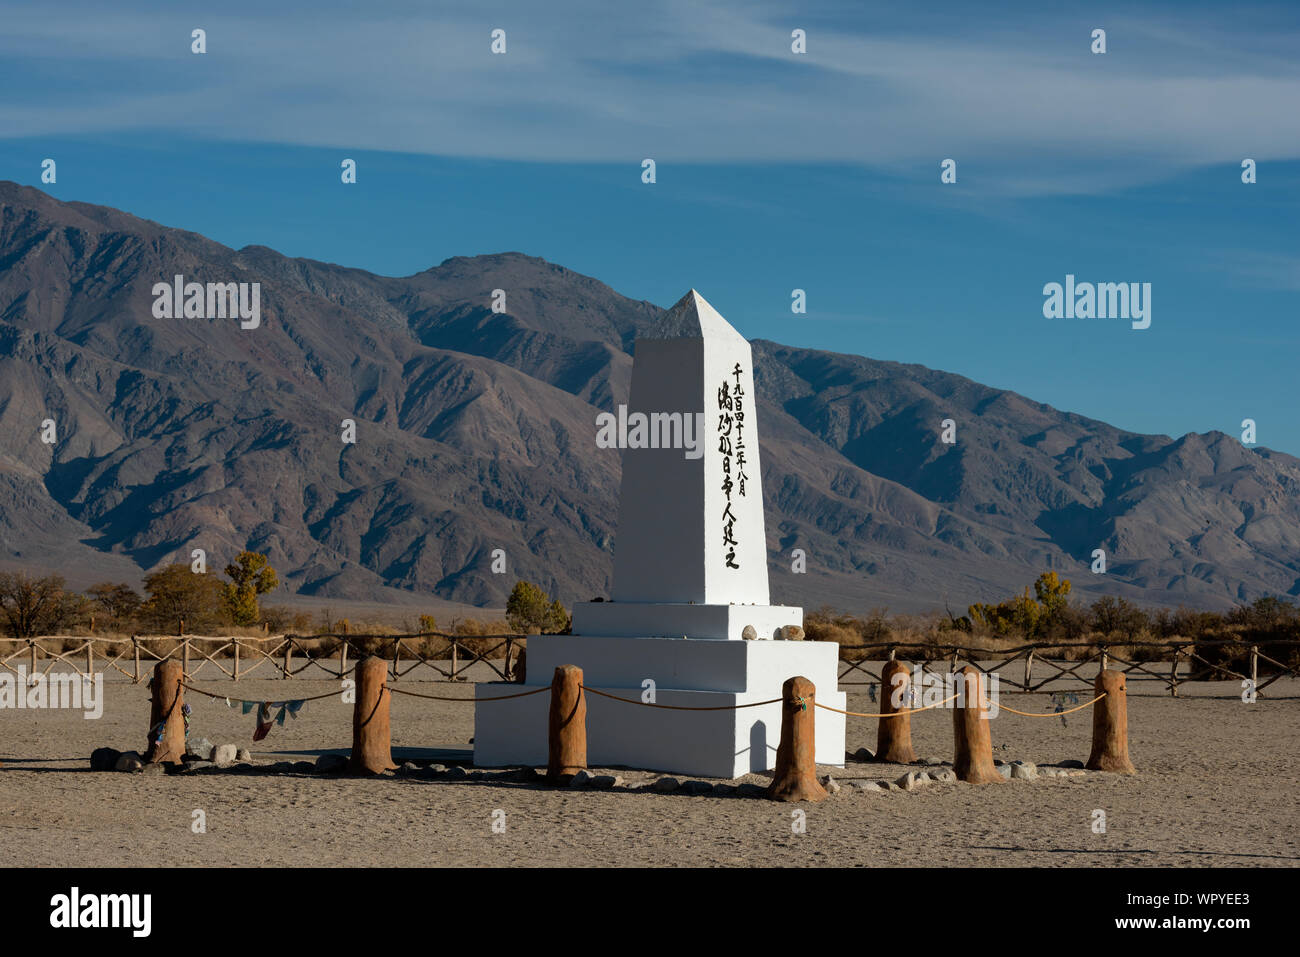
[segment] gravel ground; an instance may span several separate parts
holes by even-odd
[[[351,707],[330,699],[314,702],[259,744],[251,743],[252,717],[192,694],[193,736],[253,749],[253,769],[176,775],[90,772],[88,757],[96,746],[143,750],[148,714],[148,689],[119,676],[106,678],[104,714],[96,721],[68,711],[0,710],[0,847],[9,866],[256,866],[763,865],[1295,866],[1300,860],[1300,681],[1278,681],[1256,705],[1242,704],[1232,684],[1190,685],[1177,700],[1133,682],[1129,703],[1131,754],[1140,774],[1133,778],[1097,773],[979,786],[935,783],[914,792],[865,793],[849,786],[854,781],[894,780],[911,768],[853,761],[844,768],[825,768],[844,788],[821,804],[796,806],[736,795],[691,796],[638,789],[661,776],[644,772],[591,769],[624,777],[626,787],[610,791],[551,789],[497,772],[456,780],[424,774],[363,780],[276,771],[271,766],[350,746]],[[393,696],[393,742],[397,760],[452,762],[470,748],[472,709],[468,704]],[[1091,718],[1086,710],[1067,720],[997,717],[992,731],[996,758],[1047,764],[1088,756]],[[244,679],[235,684],[203,674],[193,680],[199,686],[248,698],[304,697],[337,689],[338,681]],[[943,711],[913,716],[913,738],[918,754],[936,761],[952,760],[951,720]],[[848,751],[875,746],[876,721],[850,718]],[[398,687],[472,698],[472,686],[411,680]],[[1046,697],[1015,695],[1003,699],[1021,711],[1050,711]],[[848,688],[850,710],[878,711],[861,686]],[[1106,812],[1106,833],[1093,833],[1094,810]],[[190,828],[198,810],[206,817],[206,834]],[[795,834],[796,810],[806,813],[806,831]],[[734,783],[767,784],[763,775],[750,775]]]

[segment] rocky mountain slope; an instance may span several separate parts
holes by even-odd
[[[237,250],[111,209],[58,201],[35,189],[0,182],[0,565],[59,570],[76,583],[130,579],[202,546],[218,565],[244,546],[268,552],[290,588],[303,594],[368,599],[398,589],[499,606],[518,576],[537,581],[569,602],[609,593],[620,465],[617,451],[594,448],[595,414],[627,398],[635,335],[663,312],[557,265],[515,253],[454,259],[412,277],[394,278],[281,255],[261,246]],[[1213,433],[1176,438],[1138,435],[928,368],[759,342],[754,344],[774,599],[809,606],[919,610],[1005,597],[1051,566],[1088,593],[1110,592],[1146,602],[1221,607],[1266,593],[1300,594],[1300,460]],[[234,319],[154,319],[152,287],[180,273],[190,282],[260,282],[262,326],[244,331]],[[1108,574],[1088,573],[1094,548],[1107,550]],[[807,552],[808,574],[791,573],[793,548]],[[940,421],[957,422],[957,443],[940,442]],[[490,311],[493,289],[506,290],[507,312]],[[340,441],[345,418],[356,421],[356,444]],[[491,555],[505,550],[507,573],[492,574]],[[40,441],[45,419],[57,423],[57,442]]]

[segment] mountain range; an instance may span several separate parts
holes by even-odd
[[[217,569],[244,547],[268,553],[289,589],[301,595],[367,600],[402,594],[499,607],[518,577],[535,581],[568,603],[609,595],[620,470],[619,452],[595,448],[595,417],[627,399],[636,336],[665,312],[563,267],[518,253],[453,258],[414,276],[393,278],[250,246],[238,250],[107,207],[59,201],[36,189],[0,181],[0,566],[61,573],[80,586],[107,579],[130,581],[203,547]],[[1051,568],[1071,579],[1079,597],[1118,594],[1140,603],[1222,608],[1266,594],[1300,595],[1300,460],[1214,432],[1176,437],[1137,434],[926,367],[753,341],[773,601],[812,607],[913,612],[1002,599]],[[155,319],[153,286],[177,275],[189,282],[260,282],[261,325],[245,331],[236,319]],[[707,276],[689,276],[681,284],[709,295]],[[807,574],[793,573],[791,551],[807,554]],[[1106,552],[1106,574],[1089,571],[1097,548]],[[957,442],[941,441],[944,419],[955,422]],[[507,311],[492,311],[493,290],[505,290]],[[492,573],[494,550],[505,552],[506,573]],[[355,422],[356,443],[340,441],[347,419]],[[46,419],[57,429],[53,443],[41,440]]]

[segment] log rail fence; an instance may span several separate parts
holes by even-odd
[[[373,653],[370,646],[386,646],[376,655],[389,663],[391,681],[396,681],[425,666],[446,682],[464,682],[469,668],[482,661],[502,680],[516,680],[527,635],[456,636],[437,632],[395,635],[343,634],[296,635],[291,634],[256,637],[213,637],[197,635],[137,635],[126,639],[95,636],[42,636],[24,639],[0,638],[0,668],[16,674],[18,665],[26,664],[28,677],[47,674],[60,661],[85,678],[113,669],[137,683],[143,681],[142,665],[179,658],[185,678],[199,677],[208,666],[235,682],[271,665],[257,677],[291,678],[300,676],[342,678],[355,673],[358,661]],[[444,640],[447,644],[432,656],[421,650],[426,639]],[[311,646],[327,640],[339,643],[327,653]],[[116,649],[114,653],[102,657],[102,645]],[[167,651],[159,652],[154,645],[167,644]],[[101,658],[95,659],[96,645],[101,646]],[[6,654],[6,643],[18,647]],[[67,643],[77,643],[74,648],[62,650]]]
[[[235,681],[249,677],[345,677],[355,673],[357,662],[371,653],[387,661],[393,683],[420,669],[431,669],[434,681],[465,682],[468,669],[482,662],[501,680],[522,680],[527,635],[511,634],[464,637],[437,632],[398,635],[340,634],[227,637],[140,635],[122,638],[90,636],[42,636],[22,639],[0,638],[0,669],[15,673],[24,664],[29,678],[48,673],[59,662],[86,678],[112,669],[139,683],[149,664],[179,658],[185,679],[201,677],[207,668]],[[961,658],[985,674],[997,672],[1002,692],[1049,695],[1093,682],[1079,671],[1089,664],[1121,671],[1130,681],[1155,685],[1175,698],[1189,681],[1252,681],[1257,695],[1283,677],[1300,677],[1300,654],[1289,665],[1265,653],[1259,645],[1218,639],[1102,644],[1087,642],[1030,643],[1001,650],[977,645],[886,642],[841,645],[839,685],[848,688],[877,684],[900,668],[899,657],[913,660],[923,673],[946,674]],[[1204,657],[1209,649],[1231,645],[1244,652],[1249,663],[1240,671]],[[1300,649],[1300,639],[1268,641],[1269,649]],[[431,638],[442,644],[432,655],[425,650]],[[1261,663],[1275,670],[1261,681]],[[1016,677],[1015,663],[1023,662],[1023,678]],[[1130,660],[1117,653],[1117,648],[1143,660]],[[323,641],[338,643],[327,651],[319,647]]]
[[[947,673],[960,657],[985,674],[997,672],[1002,690],[1028,694],[1054,694],[1069,688],[1047,687],[1058,682],[1072,681],[1091,686],[1093,680],[1078,673],[1086,664],[1097,663],[1099,671],[1118,670],[1133,680],[1163,685],[1170,695],[1178,698],[1180,686],[1195,681],[1252,681],[1257,695],[1282,677],[1300,677],[1300,655],[1288,665],[1264,653],[1259,646],[1229,639],[1194,640],[1173,640],[1158,642],[1041,642],[994,650],[979,646],[951,644],[882,642],[841,645],[840,688],[878,684],[897,657],[908,656],[926,673]],[[1211,648],[1244,648],[1249,660],[1248,674],[1209,660],[1201,653]],[[1269,647],[1300,649],[1298,638],[1268,641]],[[1142,661],[1130,660],[1117,654],[1116,647],[1137,651],[1150,659]],[[1276,668],[1275,673],[1260,682],[1259,671],[1261,661]],[[1016,679],[1010,667],[1023,660],[1023,679]],[[1036,680],[1033,673],[1035,663],[1044,667],[1049,674]],[[888,662],[879,671],[872,671],[867,664],[879,661]],[[1169,666],[1166,672],[1154,670],[1159,662]],[[938,663],[950,666],[941,672],[933,667]],[[862,677],[867,681],[845,680]],[[980,659],[993,664],[980,665]]]

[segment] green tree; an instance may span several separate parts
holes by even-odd
[[[1006,611],[1005,603],[997,605],[992,605],[985,603],[976,603],[969,606],[968,615],[973,624],[987,628],[1000,637],[1010,628],[1010,618]]]
[[[225,605],[222,584],[213,576],[193,572],[188,564],[179,563],[167,566],[145,578],[145,589],[149,597],[141,607],[142,618],[152,627],[161,632],[170,632],[183,620],[190,629],[204,629],[218,626],[229,622]]]
[[[1016,632],[1025,637],[1039,637],[1067,623],[1069,612],[1068,596],[1071,590],[1071,583],[1059,577],[1055,571],[1041,573],[1034,583],[1034,596],[1030,597],[1028,587],[1019,595],[995,605],[977,603],[970,606],[968,612],[970,622],[984,626],[1000,637]]]
[[[567,632],[571,621],[569,613],[558,600],[552,601],[549,595],[538,586],[530,582],[518,580],[508,599],[506,608],[507,620],[511,628],[524,634]]]
[[[268,564],[268,557],[264,554],[246,550],[240,553],[232,564],[227,565],[224,571],[231,582],[223,585],[224,598],[230,618],[236,625],[252,625],[258,622],[260,615],[258,595],[268,593],[279,585],[276,573]]]
[[[1071,591],[1071,582],[1059,577],[1055,571],[1046,571],[1039,575],[1034,584],[1035,596],[1040,609],[1036,629],[1036,636],[1043,637],[1051,634],[1067,626],[1066,618],[1069,607],[1068,597]]]
[[[1012,626],[1025,636],[1033,636],[1037,634],[1042,616],[1042,608],[1029,594],[1029,590],[1027,586],[1022,594],[1011,600],[1009,604],[1010,616]]]
[[[547,621],[542,630],[546,633],[559,634],[568,634],[570,630],[572,621],[571,615],[558,599],[552,602],[548,609]]]
[[[1055,571],[1048,571],[1041,574],[1034,583],[1035,595],[1044,612],[1051,617],[1059,616],[1062,609],[1066,606],[1071,589],[1071,581],[1060,578]]]

